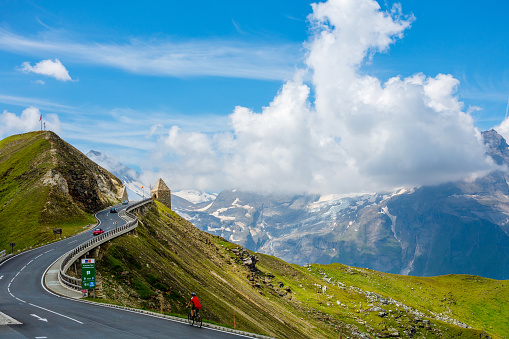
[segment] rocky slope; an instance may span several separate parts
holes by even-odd
[[[219,235],[253,250],[277,256],[287,261],[300,264],[337,262],[386,272],[425,276],[455,273],[474,274],[497,279],[509,279],[509,174],[506,169],[509,164],[508,145],[494,130],[483,132],[488,154],[503,168],[476,180],[370,194],[315,196],[311,195],[291,196],[260,195],[233,190],[221,192],[213,202],[195,204],[175,202],[173,208],[201,229],[213,234]]]
[[[52,228],[62,228],[64,235],[68,235],[79,229],[84,225],[96,221],[90,214],[119,201],[117,196],[122,186],[121,181],[90,160],[83,154],[60,138],[54,132],[33,132],[5,138],[0,142],[0,249],[7,249],[10,242],[15,242],[17,250],[53,239]]]

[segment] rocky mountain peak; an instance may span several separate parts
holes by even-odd
[[[488,148],[487,152],[493,159],[498,165],[507,164],[509,163],[509,146],[504,138],[498,133],[494,129],[490,129],[492,130],[482,132],[483,137],[484,139],[484,143]]]

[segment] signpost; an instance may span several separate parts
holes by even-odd
[[[56,239],[56,235],[59,234],[61,239],[62,235],[62,230],[61,228],[59,229],[53,229],[53,234],[55,235],[55,239]]]
[[[10,243],[11,250],[11,254],[13,254],[13,249],[16,244],[14,243]]]
[[[82,272],[82,289],[85,290],[95,289],[96,285],[95,274],[95,259],[83,259],[81,260]]]

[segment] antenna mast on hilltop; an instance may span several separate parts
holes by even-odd
[[[42,112],[40,115],[41,130],[42,131],[43,130],[42,121]]]

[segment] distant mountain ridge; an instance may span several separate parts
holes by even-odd
[[[143,196],[143,191],[142,186],[144,186],[140,179],[141,175],[139,172],[126,166],[113,158],[98,151],[90,150],[86,155],[88,158],[101,166],[105,168],[119,178],[126,187],[128,194],[130,200],[141,200]],[[146,196],[150,194],[149,190],[147,185]]]
[[[274,255],[292,263],[304,264],[313,262],[325,264],[335,262],[392,273],[426,276],[456,273],[472,274],[499,279],[509,279],[509,176],[507,171],[502,169],[470,182],[459,182],[370,194],[317,196],[313,195],[285,196],[263,195],[233,190],[221,192],[213,202],[180,205],[177,201],[173,208],[202,230],[221,236],[255,251]],[[488,155],[499,165],[509,166],[509,152],[507,143],[495,130],[483,132]]]

